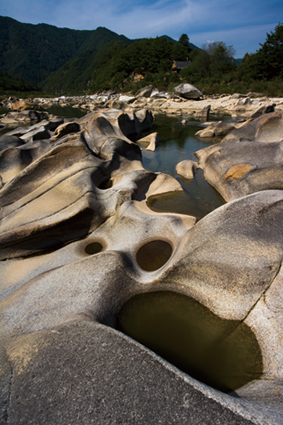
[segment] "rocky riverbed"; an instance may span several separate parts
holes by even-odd
[[[38,98],[21,101],[15,98],[4,99],[1,103],[3,107],[9,108],[12,112],[5,116],[1,117],[0,124],[4,125],[8,124],[11,125],[16,124],[19,119],[16,113],[25,109],[30,110],[37,110],[34,115],[41,109],[41,118],[43,115],[43,111],[53,106],[57,106],[64,107],[69,106],[90,112],[103,108],[111,109],[112,108],[123,110],[124,112],[131,113],[142,109],[146,109],[156,113],[174,114],[188,116],[200,119],[206,118],[208,113],[213,116],[217,116],[225,114],[231,115],[234,119],[247,118],[261,110],[275,106],[277,110],[283,110],[283,98],[268,98],[258,93],[239,94],[215,96],[202,96],[199,100],[189,99],[169,93],[161,92],[151,86],[149,86],[136,95],[118,94],[110,92],[85,96],[77,96],[69,97],[63,96],[56,98]],[[21,119],[23,121],[28,120],[24,115],[29,115],[32,119],[37,119],[26,112]]]
[[[0,226],[1,398],[1,424],[81,424],[86,423],[161,424],[283,424],[283,271],[283,100],[240,95],[186,101],[179,96],[152,92],[135,97],[110,94],[71,98],[37,99],[24,105],[11,98],[2,104],[12,109],[0,119],[4,130],[15,127],[0,137],[0,168],[1,180],[0,201]],[[224,393],[192,378],[148,349],[116,330],[117,317],[124,304],[135,295],[158,291],[176,293],[194,300],[229,325],[229,331],[211,332],[211,347],[233,344],[248,327],[255,340],[250,349],[251,364],[256,364],[256,377],[249,369],[235,380],[241,383]],[[202,168],[205,177],[228,202],[200,220],[188,215],[152,212],[147,205],[150,197],[183,191],[178,181],[166,174],[149,172],[143,167],[140,147],[128,137],[150,129],[156,112],[180,114],[185,123],[188,115],[206,121],[209,115],[228,113],[235,118],[233,124],[205,123],[200,137],[222,137],[222,141],[195,153],[198,161],[188,161],[177,167],[180,173],[193,176]],[[68,105],[86,109],[87,115],[77,120],[51,116],[45,111],[51,104]],[[158,134],[143,140],[144,148],[154,150],[158,143]],[[238,362],[246,362],[238,349]]]

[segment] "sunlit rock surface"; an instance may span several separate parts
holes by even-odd
[[[202,94],[197,88],[192,85],[187,83],[184,83],[174,88],[174,94],[178,95],[186,99],[199,99],[202,95]]]
[[[189,160],[184,160],[177,164],[175,168],[176,169],[176,173],[185,179],[189,180],[193,179],[197,170],[197,164],[195,161]]]
[[[282,424],[283,316],[282,306],[283,212],[283,187],[251,185],[249,190],[236,187],[226,199],[232,201],[212,212],[197,223],[194,217],[179,214],[155,213],[148,208],[147,201],[154,195],[183,191],[177,180],[165,174],[146,171],[143,166],[140,147],[127,137],[150,128],[153,115],[146,110],[128,113],[106,109],[89,114],[80,120],[56,121],[0,138],[1,155],[0,159],[2,187],[0,191],[1,218],[0,241],[1,383],[1,423],[18,424],[148,423],[217,424]],[[195,299],[223,320],[237,320],[251,328],[261,349],[263,374],[237,391],[238,397],[220,392],[191,378],[146,348],[114,329],[119,311],[132,296],[149,291],[173,291]],[[271,140],[282,133],[264,115],[251,131],[247,125],[247,134],[260,134],[260,141],[249,137],[246,142],[255,147],[247,157],[247,149],[243,151],[245,161],[225,165],[224,180],[230,184],[257,169],[256,159],[260,144],[273,150],[263,155],[271,171],[282,183],[281,140]],[[206,158],[228,145],[245,146],[232,131],[227,137],[237,137],[213,146],[208,156],[206,148],[198,153],[199,165],[206,170]],[[223,180],[221,172],[211,166],[211,175]],[[39,136],[42,126],[46,132],[43,139]],[[222,195],[223,189],[214,184]],[[276,124],[281,122],[276,114]],[[263,140],[267,133],[268,142]]]
[[[219,143],[199,151],[195,154],[199,160],[199,167],[203,169],[205,178],[223,197],[227,201],[239,198],[239,197],[263,190],[274,189],[283,189],[283,113],[280,111],[269,113],[247,122],[239,128],[232,131]]]

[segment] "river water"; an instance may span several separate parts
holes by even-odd
[[[149,207],[153,210],[159,212],[171,212],[192,215],[199,219],[225,203],[222,197],[208,184],[204,178],[202,170],[198,169],[195,177],[192,181],[187,181],[178,176],[175,170],[175,166],[180,162],[187,159],[197,161],[194,153],[199,150],[207,147],[220,140],[203,140],[196,137],[195,133],[202,128],[201,122],[192,119],[188,120],[186,124],[182,124],[182,117],[169,116],[163,115],[156,115],[151,132],[158,132],[160,136],[160,142],[155,152],[143,151],[143,164],[146,169],[155,172],[162,172],[170,175],[176,178],[182,186],[184,192],[176,195],[165,195],[155,198],[149,203]]]
[[[129,300],[122,308],[117,317],[117,328],[151,349],[185,372],[199,380],[221,391],[228,392],[237,389],[251,380],[259,378],[262,372],[262,361],[260,349],[254,335],[248,327],[238,322],[219,319],[209,310],[194,300],[173,292],[156,292],[137,295]],[[198,170],[194,179],[190,181],[185,181],[175,173],[175,166],[184,159],[196,160],[195,152],[217,142],[217,140],[202,140],[196,137],[195,133],[202,128],[199,121],[188,119],[186,125],[182,124],[182,117],[157,115],[150,132],[159,132],[160,142],[155,152],[142,151],[144,168],[153,172],[162,172],[170,175],[177,179],[185,192],[175,195],[160,196],[150,201],[149,207],[158,212],[171,212],[192,215],[199,219],[225,203],[220,195],[205,181],[202,170]],[[47,111],[55,115],[80,118],[85,112],[58,107]],[[87,246],[91,255],[100,252],[102,246],[96,242]],[[140,267],[147,271],[151,270],[139,263]],[[169,259],[172,250],[165,252]],[[226,116],[217,119],[227,119]],[[154,250],[160,250],[160,246]]]
[[[191,298],[172,292],[151,292],[137,295],[128,301],[122,308],[118,315],[117,324],[118,329],[145,345],[176,366],[193,377],[221,391],[228,393],[246,384],[253,379],[258,379],[262,373],[262,360],[260,348],[253,332],[245,324],[235,321],[223,320],[215,315],[209,310]],[[156,115],[151,132],[158,132],[160,136],[160,143],[155,152],[142,151],[144,168],[154,172],[161,172],[171,175],[179,181],[183,188],[184,192],[177,195],[168,195],[156,197],[148,206],[156,212],[172,212],[191,215],[195,216],[198,220],[225,203],[221,196],[205,181],[202,170],[198,170],[194,179],[187,182],[175,173],[175,166],[184,159],[196,160],[195,152],[221,140],[209,139],[202,140],[196,137],[195,133],[202,128],[201,122],[190,119],[183,125],[181,116]],[[226,120],[230,117],[218,117],[218,120]]]

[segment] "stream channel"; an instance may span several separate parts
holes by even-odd
[[[185,192],[172,195],[166,195],[160,196],[151,200],[148,206],[153,210],[157,212],[171,212],[195,216],[198,220],[225,203],[222,197],[208,184],[204,178],[202,169],[198,169],[194,179],[190,181],[184,179],[177,175],[175,171],[175,166],[180,162],[187,159],[197,161],[194,152],[207,147],[221,140],[212,139],[206,140],[197,138],[195,134],[198,130],[202,129],[201,122],[192,119],[188,120],[186,124],[182,124],[182,117],[178,117],[162,115],[156,115],[151,132],[158,132],[160,136],[160,142],[155,152],[143,150],[142,152],[144,168],[154,172],[162,172],[170,175],[176,178]],[[229,119],[226,115],[225,117],[218,117],[218,120]]]
[[[240,321],[224,320],[214,314],[207,308],[193,299],[177,293],[166,291],[155,291],[134,296],[126,302],[118,314],[117,323],[117,328],[133,338],[196,379],[216,389],[226,393],[230,393],[251,381],[260,377],[263,369],[261,351],[255,336],[249,327]],[[196,161],[195,152],[221,140],[217,139],[204,140],[196,138],[195,133],[202,128],[201,122],[191,119],[182,125],[182,117],[157,115],[150,133],[158,132],[160,136],[160,142],[155,152],[142,150],[144,168],[154,172],[163,172],[176,178],[185,192],[175,195],[168,195],[160,196],[152,200],[148,207],[157,212],[169,212],[192,215],[198,220],[225,203],[222,197],[208,184],[204,178],[202,170],[198,169],[194,179],[190,181],[186,181],[176,174],[175,167],[179,162],[188,159]],[[217,117],[217,121],[230,119],[230,117]],[[154,260],[154,251],[150,258]]]
[[[146,346],[194,378],[221,391],[228,393],[261,376],[263,367],[260,348],[253,332],[244,323],[220,319],[208,309],[193,299],[177,293],[166,291],[155,291],[134,296],[125,303],[117,316],[117,328],[137,341]],[[175,167],[179,162],[188,159],[196,161],[195,152],[219,141],[215,139],[209,140],[198,139],[194,134],[201,128],[201,122],[189,118],[186,124],[182,124],[182,117],[156,115],[152,128],[149,133],[158,132],[160,136],[160,142],[155,152],[142,150],[143,164],[144,168],[153,172],[163,172],[176,178],[185,192],[179,194],[159,196],[151,200],[149,207],[156,212],[170,212],[195,216],[198,220],[225,203],[221,196],[205,181],[202,170],[198,169],[194,179],[188,182],[176,174]],[[86,111],[75,110],[71,107],[67,108],[56,107],[47,111],[58,116],[81,118]],[[91,244],[89,255],[100,252],[102,247],[97,244]],[[165,252],[165,263],[171,255],[171,246],[169,252]],[[217,117],[217,121],[230,119],[230,117]],[[156,249],[151,247],[155,251],[160,251],[160,246]]]

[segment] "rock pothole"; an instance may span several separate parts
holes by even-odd
[[[156,291],[136,295],[126,302],[118,314],[117,323],[118,329],[146,346],[191,376],[208,385],[223,392],[228,393],[242,387],[252,380],[260,378],[263,368],[261,351],[255,335],[249,327],[240,321],[222,319],[197,301],[184,295],[167,291]]]
[[[89,255],[93,255],[99,253],[104,250],[102,249],[104,248],[103,246],[100,242],[94,241],[85,246],[85,253]]]
[[[166,264],[172,254],[173,249],[170,243],[166,241],[162,240],[153,240],[148,242],[139,248],[136,255],[136,260],[138,264],[141,269],[147,272],[152,272],[157,270]]]

